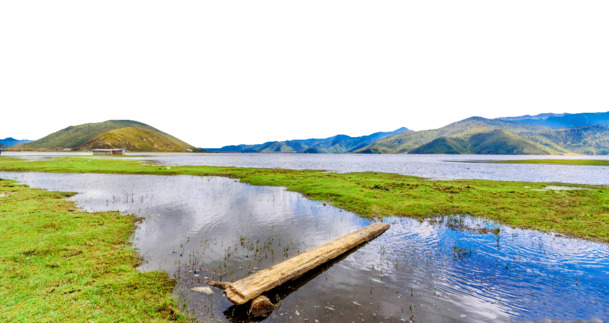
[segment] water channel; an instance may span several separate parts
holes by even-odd
[[[262,320],[273,321],[366,322],[476,322],[554,320],[609,320],[609,245],[530,230],[516,229],[465,216],[449,215],[444,217],[422,221],[406,218],[384,219],[392,225],[388,232],[345,256],[267,294],[279,307]],[[371,221],[323,203],[309,200],[299,194],[277,187],[250,186],[231,179],[216,177],[85,174],[22,173],[0,172],[0,178],[13,179],[31,186],[52,190],[79,192],[71,199],[80,207],[89,211],[118,211],[143,217],[133,237],[134,244],[145,260],[140,270],[163,270],[179,280],[174,293],[193,316],[206,322],[222,321],[248,322],[246,309],[232,306],[217,288],[212,295],[192,289],[205,286],[206,278],[227,281],[236,280],[365,226]]]

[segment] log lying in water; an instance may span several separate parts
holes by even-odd
[[[311,270],[376,237],[386,231],[390,227],[388,224],[379,222],[372,224],[353,233],[347,235],[306,252],[232,283],[211,281],[205,282],[210,285],[218,287],[223,289],[228,299],[233,303],[237,305],[243,304],[269,290],[291,280],[299,277],[310,270]]]

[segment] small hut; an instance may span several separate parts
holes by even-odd
[[[93,155],[124,155],[126,149],[124,148],[120,148],[122,149],[93,149]]]

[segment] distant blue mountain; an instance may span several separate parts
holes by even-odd
[[[555,129],[579,127],[593,125],[600,125],[609,126],[609,112],[603,112],[599,113],[580,113],[572,114],[568,113],[560,114],[546,113],[532,116],[528,115],[516,117],[508,117],[498,118],[496,119],[507,121],[515,121],[535,124],[544,126]]]
[[[5,146],[11,146],[26,143],[31,142],[31,140],[18,140],[11,137],[7,137],[9,138],[1,139],[0,140],[0,145]]]
[[[404,132],[409,130],[403,127],[391,132],[378,132],[370,135],[358,137],[352,137],[345,135],[337,135],[329,138],[279,141],[267,142],[262,144],[250,145],[233,145],[220,148],[204,148],[210,152],[231,152],[252,153],[259,152],[263,153],[270,152],[285,152],[308,153],[348,153],[372,144],[378,140]]]

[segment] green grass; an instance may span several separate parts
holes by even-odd
[[[486,163],[495,163],[518,164],[548,164],[571,165],[599,166],[609,166],[609,160],[593,160],[571,159],[536,159],[532,160],[515,160],[493,161],[483,161]]]
[[[404,216],[419,218],[450,214],[465,214],[491,219],[510,226],[557,232],[592,240],[609,242],[609,188],[604,186],[571,185],[592,188],[592,190],[540,191],[547,184],[539,183],[474,180],[432,181],[416,177],[381,173],[352,173],[340,174],[309,170],[289,170],[199,166],[170,167],[146,164],[140,161],[126,158],[67,157],[48,160],[29,161],[1,157],[0,170],[18,171],[74,172],[141,174],[219,176],[238,178],[243,182],[256,185],[283,186],[292,191],[299,192],[312,199],[327,202],[365,217]]]
[[[101,213],[88,213],[79,211],[73,203],[66,200],[70,193],[52,192],[27,187],[8,180],[0,180],[0,322],[66,322],[70,321],[87,322],[114,322],[171,321],[184,319],[174,310],[176,306],[171,294],[174,284],[165,273],[155,272],[143,273],[136,270],[139,260],[129,241],[135,227],[135,217],[120,216],[117,212]]]

